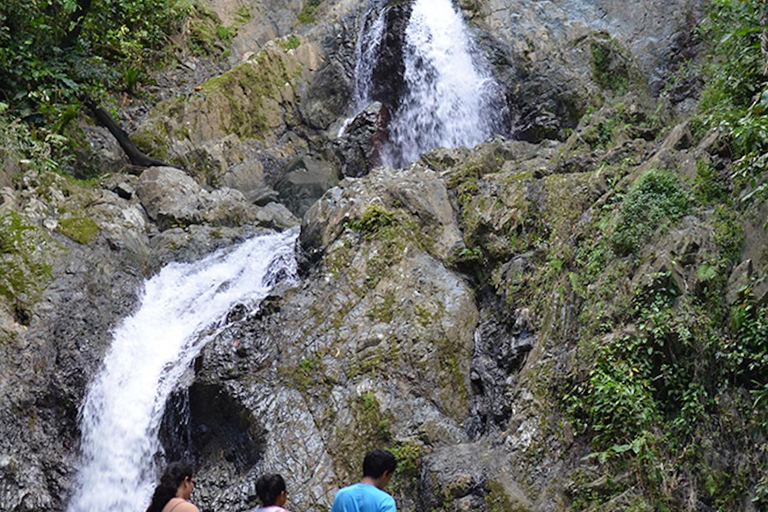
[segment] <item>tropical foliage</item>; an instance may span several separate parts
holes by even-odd
[[[108,91],[121,88],[132,89],[147,70],[162,57],[168,42],[168,35],[177,28],[185,12],[178,0],[8,0],[0,3],[0,101],[6,104],[11,112],[37,124],[49,125],[60,131],[73,116],[74,109],[83,99],[98,100]]]

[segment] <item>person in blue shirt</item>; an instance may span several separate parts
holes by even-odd
[[[390,451],[376,449],[370,452],[365,456],[363,464],[363,477],[360,482],[340,489],[336,495],[330,512],[396,512],[396,506],[393,497],[383,490],[389,483],[397,467],[396,459]]]

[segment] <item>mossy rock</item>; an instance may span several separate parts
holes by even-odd
[[[99,233],[99,225],[92,218],[81,216],[74,216],[59,219],[58,224],[58,231],[65,236],[72,240],[84,245],[93,241]]]
[[[252,138],[274,142],[287,129],[287,125],[298,122],[298,98],[295,91],[301,77],[302,67],[294,57],[285,51],[277,44],[270,44],[252,59],[219,76],[214,77],[203,83],[196,92],[159,103],[148,118],[133,135],[137,147],[148,154],[162,160],[175,161],[184,164],[188,154],[198,149],[202,145],[220,140],[233,134],[243,140]]]
[[[598,85],[617,94],[622,94],[627,92],[630,82],[630,72],[629,59],[617,41],[606,34],[599,34],[589,42],[592,61],[593,78]]]
[[[44,230],[32,224],[16,212],[0,213],[0,295],[7,299],[13,310],[17,311],[25,311],[38,300],[42,291],[52,275],[52,268],[49,260],[50,255],[46,250],[49,246],[49,239]]]
[[[164,130],[162,124],[155,123],[150,128],[136,133],[132,136],[132,140],[138,149],[149,156],[153,157],[160,160],[164,160],[168,158],[169,154],[168,148],[169,138],[168,132]]]
[[[322,2],[322,0],[307,0],[302,9],[299,13],[297,17],[299,22],[303,24],[307,24],[314,23],[316,20],[315,16],[319,6]]]
[[[231,71],[207,81],[202,86],[209,107],[222,109],[221,117],[223,131],[228,134],[235,134],[243,138],[264,138],[269,130],[279,127],[283,123],[281,104],[293,101],[293,85],[301,72],[301,67],[295,59],[283,51],[272,48],[263,51],[253,60],[242,64]]]
[[[190,51],[195,55],[208,56],[215,55],[226,51],[226,47],[235,35],[237,31],[236,27],[230,27],[223,25],[220,18],[217,13],[206,7],[200,4],[195,4],[190,11],[188,34],[188,43]]]
[[[333,440],[329,445],[337,473],[343,480],[350,481],[359,477],[360,463],[368,451],[385,446],[390,443],[392,435],[391,428],[394,419],[390,413],[381,410],[381,406],[374,392],[369,390],[349,398],[346,405],[350,422],[344,425],[338,424],[334,432]]]

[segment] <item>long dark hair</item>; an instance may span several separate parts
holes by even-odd
[[[192,478],[194,474],[192,466],[184,462],[176,462],[169,465],[163,474],[158,485],[155,490],[150,504],[146,512],[161,512],[167,503],[175,496],[179,486],[187,477]]]

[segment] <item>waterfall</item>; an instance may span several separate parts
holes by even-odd
[[[383,7],[381,0],[376,0],[373,7],[365,14],[358,38],[356,48],[355,85],[355,110],[358,112],[365,108],[370,100],[371,82],[374,69],[386,27],[387,9]]]
[[[473,43],[463,19],[450,0],[416,0],[413,5],[412,15],[405,33],[405,78],[407,91],[392,119],[390,130],[391,146],[385,154],[385,161],[392,165],[402,166],[416,160],[423,153],[437,147],[453,148],[462,146],[473,147],[499,131],[500,122],[499,109],[495,104],[498,96],[499,87],[479,57],[473,58]]]
[[[198,262],[189,264],[172,263],[146,283],[138,309],[114,330],[112,344],[96,377],[89,386],[81,411],[82,448],[75,491],[69,505],[68,512],[143,512],[148,505],[156,480],[156,459],[162,448],[158,439],[158,433],[168,397],[180,384],[188,386],[193,378],[191,364],[205,344],[222,329],[227,314],[236,303],[254,307],[278,281],[296,280],[296,265],[293,250],[298,233],[296,229],[287,232],[253,238],[230,250],[219,251]]]
[[[413,162],[423,153],[437,147],[472,147],[501,131],[503,101],[500,87],[493,78],[483,58],[477,50],[460,13],[455,9],[451,0],[415,0],[405,31],[403,44],[404,76],[404,92],[398,103],[389,126],[389,143],[382,153],[385,164],[401,167]],[[373,0],[372,7],[364,16],[357,46],[355,111],[359,112],[377,98],[372,97],[372,72],[381,56],[380,47],[386,35],[388,7],[385,0]],[[348,123],[338,132],[341,137]]]
[[[372,76],[377,60],[382,40],[385,34],[387,14],[387,10],[385,6],[386,0],[374,0],[373,5],[364,15],[358,35],[356,47],[355,80],[354,113],[351,117],[347,118],[337,133],[337,137],[342,137],[353,120],[371,101]]]

